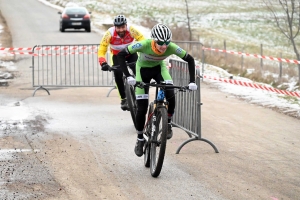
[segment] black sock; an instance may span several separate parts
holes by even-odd
[[[140,140],[144,139],[143,136],[143,134],[138,134],[138,139],[142,139]]]
[[[141,131],[137,131],[137,138],[140,139],[144,139],[143,136],[143,132]]]

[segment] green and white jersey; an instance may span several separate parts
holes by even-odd
[[[154,42],[152,39],[147,39],[138,42],[134,44],[128,46],[128,49],[131,54],[138,52],[139,52],[139,56],[138,60],[136,64],[137,68],[150,68],[159,65],[161,65],[161,67],[166,67],[164,60],[169,56],[172,55],[176,55],[181,58],[182,58],[186,55],[186,51],[184,50],[174,43],[170,43],[167,49],[164,53],[160,53],[155,51]]]

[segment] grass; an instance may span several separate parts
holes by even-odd
[[[291,96],[285,95],[280,98],[282,98],[293,104],[299,105],[300,107],[300,102],[299,98],[298,98]]]
[[[227,42],[227,49],[234,50],[239,50],[243,48],[249,53],[259,53],[261,44],[263,43],[265,55],[278,55],[278,52],[282,52],[284,56],[291,59],[295,58],[293,51],[286,38],[281,34],[276,26],[272,16],[262,0],[209,0],[188,0],[190,19],[193,31],[194,40],[199,40],[203,43],[209,43],[213,38],[214,42],[213,46],[222,46],[225,39]],[[68,2],[73,2],[87,7],[101,14],[107,14],[113,19],[114,15],[125,14],[130,21],[137,24],[142,24],[148,28],[152,28],[152,24],[146,24],[145,21],[149,21],[162,22],[168,24],[169,26],[186,27],[187,21],[185,2],[181,0],[150,0],[146,1],[134,0],[109,0],[111,1],[99,0],[90,1],[84,0],[47,0],[51,2],[62,5]],[[298,42],[300,45],[300,37],[298,37]],[[184,36],[179,40],[185,40]]]
[[[282,78],[279,77],[279,67],[278,63],[272,65],[264,62],[262,66],[260,64],[260,60],[255,58],[249,59],[244,59],[243,64],[242,61],[241,56],[233,55],[227,55],[225,59],[224,54],[215,52],[205,53],[205,63],[212,65],[217,66],[236,76],[244,77],[256,82],[259,82],[269,84],[274,87],[280,89],[288,89],[283,86],[279,87],[278,86],[284,83],[288,83],[294,79],[297,79],[298,71],[294,64],[288,64],[292,66],[284,65],[282,67]],[[247,73],[247,69],[254,69],[254,73]],[[298,82],[294,87],[300,86]]]

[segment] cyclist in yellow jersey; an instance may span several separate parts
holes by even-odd
[[[98,58],[100,66],[103,71],[108,71],[109,67],[106,60],[105,55],[109,48],[112,55],[112,59],[113,65],[118,65],[119,63],[117,58],[117,54],[123,49],[136,41],[140,41],[145,39],[142,33],[132,26],[127,24],[127,20],[124,15],[117,15],[114,20],[114,26],[109,28],[105,33],[101,40],[98,52]],[[128,106],[126,98],[125,93],[123,78],[123,73],[122,69],[114,70],[114,75],[116,84],[121,100],[121,109],[125,111],[128,110]],[[137,53],[126,56],[126,61],[129,63],[137,61],[138,57]],[[131,67],[132,70],[135,74],[135,67]]]

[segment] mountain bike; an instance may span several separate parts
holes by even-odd
[[[154,101],[149,104],[147,119],[143,130],[143,134],[146,141],[144,148],[144,163],[145,167],[150,167],[150,172],[153,177],[158,177],[161,171],[163,164],[165,153],[167,141],[168,123],[168,115],[167,110],[169,102],[165,98],[165,91],[169,89],[178,89],[177,91],[185,92],[188,88],[188,86],[178,86],[163,84],[165,83],[158,84],[155,82],[147,83],[141,82],[137,82],[136,87],[145,88],[154,87],[156,88]]]
[[[123,73],[123,79],[125,91],[125,93],[127,100],[128,105],[131,116],[134,126],[135,127],[136,127],[135,116],[136,118],[137,107],[136,103],[135,88],[133,85],[129,85],[127,82],[126,77]],[[135,68],[135,62],[128,63],[126,62],[128,68],[130,73],[134,78],[135,76],[131,69],[130,70],[130,66],[134,66]],[[116,65],[109,68],[109,71],[115,70],[121,67],[119,66],[121,65]]]

